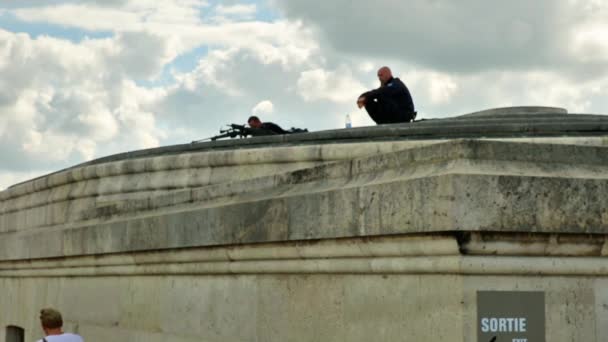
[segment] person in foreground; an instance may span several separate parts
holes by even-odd
[[[82,337],[78,335],[70,333],[64,333],[62,329],[63,323],[62,317],[60,312],[54,309],[50,308],[45,308],[40,311],[40,319],[41,325],[45,335],[43,339],[38,340],[38,342],[83,342]]]
[[[380,82],[380,87],[376,89],[363,93],[357,100],[357,104],[359,108],[365,107],[371,118],[378,124],[400,123],[409,122],[415,119],[416,114],[412,98],[408,89],[402,81],[398,78],[394,78],[390,69],[386,65],[378,70],[377,75]]]

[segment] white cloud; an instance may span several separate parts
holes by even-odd
[[[156,128],[156,122],[155,115],[150,112],[145,112],[136,107],[122,106],[116,109],[117,116],[126,130],[128,130],[137,143],[132,147],[139,148],[150,148],[159,146],[161,137],[162,138],[167,135]]]
[[[62,161],[68,159],[72,153],[77,152],[83,152],[83,150],[77,150],[79,139],[73,135],[68,135],[58,134],[52,131],[45,131],[43,132],[33,129],[26,132],[25,138],[21,146],[21,150],[26,153],[28,157],[34,160],[47,161]],[[94,156],[91,154],[84,154],[80,153],[80,157],[85,160],[89,159]],[[84,140],[89,140],[85,138]]]
[[[128,53],[139,55],[138,50],[132,48],[143,44],[146,51],[151,52],[148,57],[160,58],[167,61],[200,45],[212,45],[249,50],[265,64],[279,62],[286,68],[305,62],[317,46],[311,32],[298,22],[277,21],[269,23],[252,20],[244,22],[203,22],[199,13],[208,6],[206,2],[196,1],[177,1],[165,0],[157,2],[148,0],[122,2],[118,7],[105,6],[97,3],[73,4],[17,9],[12,12],[20,19],[32,23],[40,22],[94,31],[117,32],[122,41],[133,49],[128,51],[120,50],[127,60],[133,58]],[[240,5],[228,6],[218,5],[215,10],[227,15],[240,15],[248,13],[255,13],[256,5]],[[144,60],[141,66],[129,62],[128,64],[136,69],[147,66]],[[149,50],[158,45],[159,54]],[[158,41],[162,36],[167,42]]]
[[[152,27],[157,29],[197,25],[201,23],[200,11],[208,6],[207,2],[192,0],[131,0],[129,1],[115,1],[109,4],[102,1],[93,1],[75,4],[71,3],[23,8],[11,11],[19,19],[28,22],[44,22],[67,27],[81,28],[91,31],[139,31],[146,27]]]
[[[297,82],[298,91],[303,98],[307,101],[312,101],[327,100],[339,103],[355,102],[356,96],[364,91],[363,85],[354,78],[349,68],[345,66],[343,66],[334,71],[329,71],[319,68],[302,72]]]
[[[146,107],[164,94],[153,89],[146,90],[124,80],[134,74],[124,71],[132,68],[136,58],[123,58],[125,49],[132,49],[119,35],[113,38],[93,40],[87,39],[77,44],[64,40],[43,36],[33,39],[26,35],[0,30],[0,72],[3,76],[0,80],[0,89],[7,89],[8,95],[0,99],[0,151],[3,157],[1,170],[18,169],[35,167],[47,169],[93,158],[102,154],[121,151],[125,146],[142,147],[158,146],[162,132],[155,128],[154,114]],[[167,58],[154,47],[149,55],[144,44],[136,47],[143,55],[138,59],[145,64],[147,60]],[[140,72],[140,76],[150,76],[158,72],[154,67]],[[124,114],[124,108],[128,108],[129,115]],[[123,145],[116,145],[120,141]]]
[[[196,0],[91,0],[0,11],[24,21],[65,27],[83,34],[102,32],[105,38],[85,38],[77,42],[45,35],[33,37],[0,29],[0,175],[6,179],[21,180],[28,170],[54,170],[103,155],[164,144],[181,143],[215,134],[221,124],[244,121],[251,112],[261,115],[285,127],[304,127],[314,130],[343,127],[345,114],[350,114],[354,126],[373,124],[364,110],[357,110],[354,99],[362,92],[377,86],[376,69],[386,64],[409,86],[420,117],[443,117],[498,106],[532,104],[562,106],[574,111],[604,112],[608,102],[608,44],[601,38],[606,34],[607,6],[601,1],[570,0],[561,3],[547,0],[492,3],[480,0],[466,0],[463,4],[442,0],[383,1],[353,5],[344,0],[303,2],[275,0],[287,15],[267,23],[256,18],[263,5],[239,4],[237,0],[215,6]]]
[[[496,2],[480,0],[466,0],[458,3],[448,0],[415,0],[403,1],[381,0],[353,5],[347,0],[333,0],[330,6],[325,0],[298,1],[274,0],[291,20],[301,20],[317,29],[333,48],[345,54],[407,61],[412,64],[444,72],[473,72],[499,70],[552,70],[558,68],[572,77],[591,68],[605,76],[608,71],[604,66],[600,69],[595,61],[586,59],[580,54],[572,54],[570,47],[577,41],[588,49],[603,56],[608,41],[599,39],[604,30],[591,30],[598,33],[581,33],[587,23],[604,24],[608,18],[608,5],[603,2],[591,1],[516,0],[505,2]],[[340,13],[340,20],[336,20],[336,13]]]
[[[254,18],[258,7],[254,4],[242,4],[230,5],[226,6],[221,4],[215,7],[215,13],[218,18],[226,20],[234,19],[241,20],[250,20]]]
[[[112,31],[116,29],[127,30],[135,30],[139,28],[140,21],[143,19],[141,14],[134,12],[124,12],[118,9],[108,8],[86,4],[67,4],[63,5],[26,8],[13,11],[16,17],[21,20],[27,22],[43,22],[68,27],[75,27],[85,29],[91,31]]]
[[[377,69],[377,66],[373,64],[373,63],[369,61],[365,61],[365,62],[360,63],[358,68],[360,72],[365,73],[365,74],[373,72],[376,67]]]
[[[252,114],[261,116],[265,115],[269,115],[273,113],[274,111],[274,106],[272,102],[268,100],[260,101],[257,105],[256,104],[252,110]]]
[[[178,75],[178,79],[184,84],[186,89],[193,91],[203,85],[214,87],[230,96],[237,96],[241,95],[242,91],[237,83],[231,83],[229,78],[226,78],[224,75],[229,72],[233,59],[239,52],[235,47],[227,50],[216,50],[212,51],[204,58],[200,60],[197,67],[191,72],[184,75]]]
[[[110,140],[118,134],[119,130],[118,124],[115,118],[111,112],[101,104],[97,107],[78,116],[78,120],[87,128],[88,136],[92,138],[95,141],[102,142]]]
[[[401,77],[407,86],[418,91],[412,95],[423,96],[429,100],[430,105],[439,105],[449,103],[457,93],[459,88],[458,83],[454,78],[448,74],[439,72],[435,72],[431,70],[426,70],[422,69],[409,73]]]
[[[145,32],[126,32],[118,33],[114,39],[113,50],[108,52],[108,63],[112,65],[116,69],[120,68],[128,77],[138,79],[152,79],[158,76],[163,69],[163,67],[177,56],[179,43],[174,39],[164,38],[156,34]]]
[[[570,48],[572,53],[577,56],[580,61],[587,63],[601,62],[605,63],[608,62],[608,45],[605,38],[608,34],[608,25],[604,24],[593,24],[581,28],[574,34],[572,43]]]

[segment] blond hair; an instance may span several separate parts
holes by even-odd
[[[63,324],[62,316],[60,312],[52,308],[45,308],[40,311],[40,317],[41,325],[46,328],[51,329],[61,328]]]

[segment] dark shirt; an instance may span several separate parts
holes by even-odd
[[[289,133],[284,130],[279,126],[271,122],[263,122],[259,128],[254,128],[252,127],[248,128],[248,133],[246,134],[253,136],[265,136],[270,135],[285,134]]]
[[[376,89],[367,92],[361,95],[367,99],[371,99],[380,97],[394,102],[399,110],[408,113],[412,113],[415,111],[413,101],[410,92],[403,82],[398,78],[391,78],[386,84]]]
[[[285,134],[288,133],[279,126],[278,125],[271,122],[263,122],[260,129],[271,132],[275,134]]]

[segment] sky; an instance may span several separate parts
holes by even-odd
[[[565,107],[572,113],[608,114],[608,3],[600,0],[522,0],[500,1],[474,0],[381,0],[371,1],[331,0],[265,0],[253,1],[171,0],[0,0],[0,188],[103,156],[140,149],[185,143],[215,135],[225,123],[244,123],[252,113],[287,128],[294,127],[322,130],[344,127],[346,114],[350,115],[354,126],[374,125],[364,110],[357,109],[356,98],[363,92],[379,86],[375,71],[386,64],[410,88],[420,118],[443,118],[494,107],[532,105]]]

